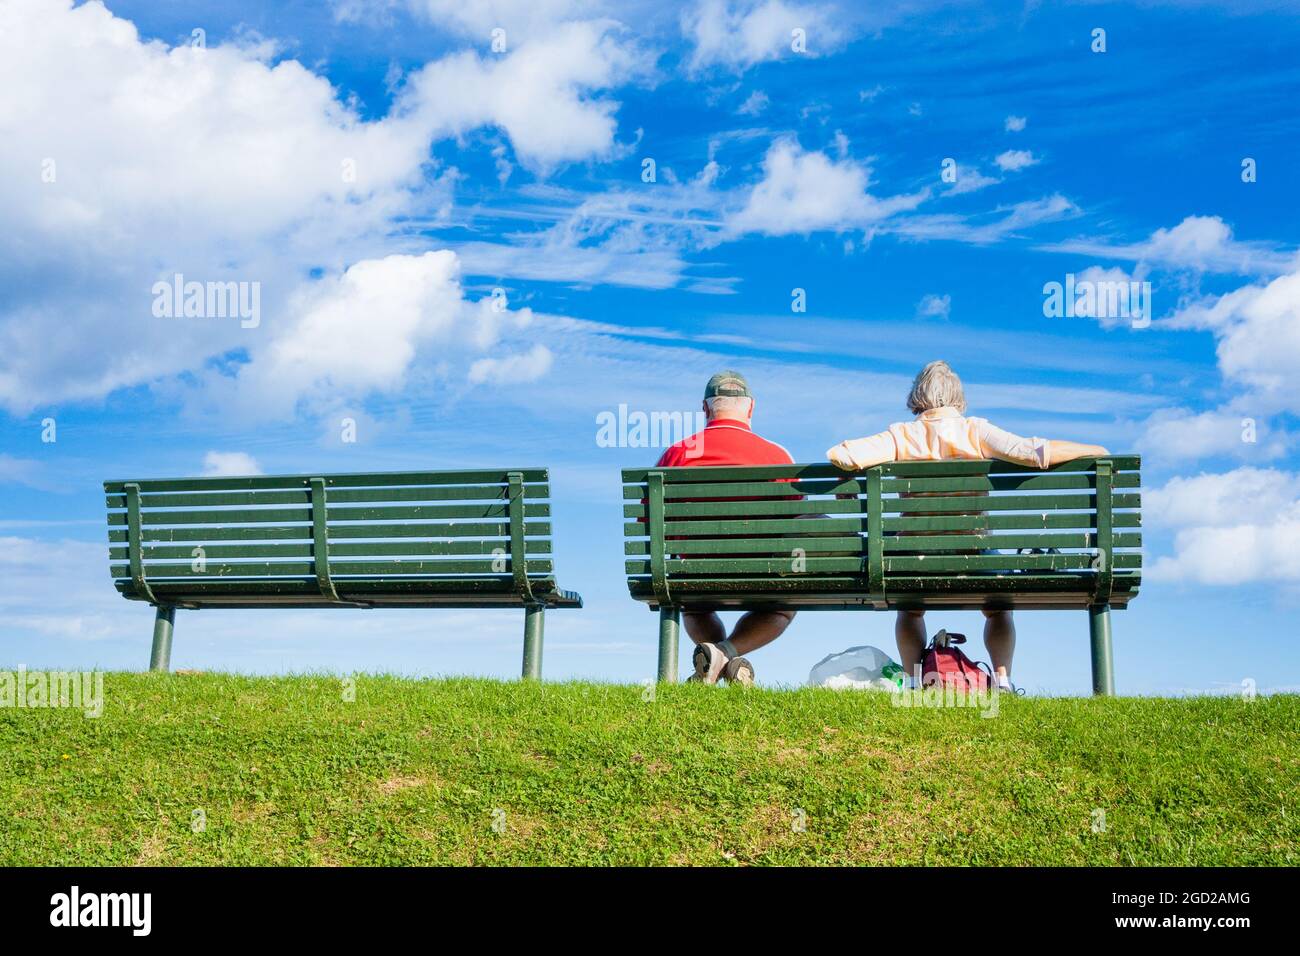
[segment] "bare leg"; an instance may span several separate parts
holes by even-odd
[[[990,657],[995,674],[1002,678],[1009,678],[1016,640],[1016,635],[1012,612],[996,610],[984,610],[986,621],[984,631],[984,641]]]
[[[900,610],[897,615],[895,629],[896,642],[900,656],[900,662],[906,674],[910,677],[914,676],[920,667],[926,644],[926,631],[923,610]]]
[[[726,635],[725,626],[716,612],[692,612],[683,612],[683,621],[688,635],[695,644],[712,643],[717,643],[725,639]]]
[[[772,642],[785,631],[794,618],[796,611],[752,611],[744,614],[737,623],[731,635],[732,645],[739,655],[745,655]]]

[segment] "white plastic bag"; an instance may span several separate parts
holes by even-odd
[[[826,657],[811,669],[808,681],[809,685],[834,689],[875,690],[897,692],[902,689],[903,671],[900,665],[895,662],[883,651],[873,646],[857,646]]]

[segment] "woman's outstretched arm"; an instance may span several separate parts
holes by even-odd
[[[1048,468],[1054,465],[1080,458],[1105,456],[1110,453],[1102,446],[1062,440],[1051,440],[1037,437],[1025,438],[1009,432],[982,419],[977,419],[980,450],[985,457],[1006,460],[1036,468]]]
[[[1054,465],[1084,457],[1104,457],[1110,454],[1104,446],[1061,440],[1049,440],[1049,464]]]

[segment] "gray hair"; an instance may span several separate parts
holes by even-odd
[[[718,395],[705,400],[707,405],[709,418],[733,418],[739,420],[743,420],[750,414],[752,398],[745,396],[730,396]]]
[[[937,360],[926,365],[914,379],[907,401],[908,409],[915,414],[932,409],[947,406],[954,407],[964,413],[967,407],[961,380],[945,361]]]

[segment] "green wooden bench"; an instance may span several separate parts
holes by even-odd
[[[798,610],[973,609],[1086,609],[1089,613],[1094,693],[1113,694],[1110,609],[1123,609],[1137,593],[1140,581],[1140,459],[1132,455],[1068,462],[1044,472],[996,461],[949,461],[893,463],[848,475],[828,463],[783,466],[644,468],[623,471],[626,569],[631,596],[660,613],[659,680],[676,680],[680,615],[683,610],[721,610],[744,607]]]
[[[581,608],[580,595],[558,588],[553,572],[548,475],[546,469],[518,469],[357,474],[200,478],[104,482],[108,512],[110,570],[117,590],[128,599],[146,601],[157,608],[150,669],[167,670],[177,608],[465,608],[522,607],[525,611],[523,676],[540,678],[545,608]]]

